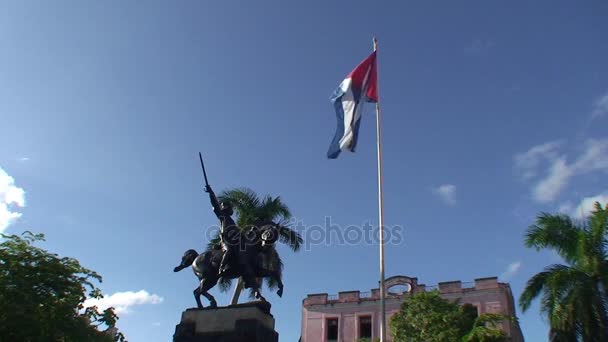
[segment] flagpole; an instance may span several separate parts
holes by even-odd
[[[384,282],[385,278],[384,267],[384,219],[383,196],[383,182],[382,159],[381,136],[381,114],[379,100],[379,90],[378,92],[378,98],[376,102],[377,144],[377,156],[378,178],[378,195],[379,217],[379,223],[380,269],[380,292],[381,314],[380,339],[381,342],[386,342],[386,321],[385,298],[385,289]],[[373,50],[377,52],[378,46],[378,42],[375,36],[373,39]],[[377,88],[379,84],[378,78],[376,81]],[[376,68],[378,64],[376,60]]]

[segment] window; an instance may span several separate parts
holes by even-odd
[[[328,318],[326,322],[326,340],[329,342],[337,342],[338,340],[338,318]]]
[[[372,336],[372,321],[371,316],[359,316],[359,338],[367,338],[371,340]]]
[[[390,287],[387,291],[389,295],[398,296],[400,296],[411,292],[411,285],[406,283],[407,284],[397,284]]]
[[[475,318],[479,317],[480,310],[478,304],[476,303],[474,304],[466,303],[462,305],[461,310],[468,316],[469,316],[474,319]]]

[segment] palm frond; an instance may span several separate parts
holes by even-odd
[[[580,310],[586,301],[586,299],[581,297],[580,293],[578,293],[580,289],[579,287],[575,287],[560,297],[555,304],[555,309],[550,319],[550,325],[558,331],[562,332],[568,335],[580,337],[586,336],[586,331],[589,327],[585,327],[587,318],[586,309]]]
[[[606,252],[603,239],[598,239],[593,236],[593,232],[588,229],[584,229],[579,232],[579,236],[577,240],[577,259],[572,261],[572,264],[589,273],[595,273],[601,266],[602,260],[606,260]]]
[[[529,227],[525,235],[525,245],[538,250],[546,248],[555,250],[564,260],[571,262],[576,260],[577,250],[577,243],[579,234],[581,227],[574,223],[570,217],[562,214],[556,215],[545,213],[541,213],[536,220],[536,224]]]
[[[531,305],[534,299],[535,299],[543,292],[547,285],[547,280],[550,275],[550,273],[546,271],[538,273],[529,279],[524,290],[520,296],[519,301],[519,305],[522,311],[522,312],[526,312]],[[548,300],[544,298],[543,300],[543,304],[549,304],[551,303],[546,303]],[[540,307],[545,307],[546,305]]]
[[[209,251],[219,248],[221,240],[220,239],[219,232],[220,231],[216,232],[214,237],[209,240],[206,247],[206,250]]]
[[[603,208],[599,202],[594,202],[594,209],[591,214],[587,219],[591,237],[594,245],[599,249],[605,254],[606,248],[606,234],[608,230],[608,204]]]
[[[257,195],[253,190],[246,188],[238,188],[236,189],[226,190],[221,193],[219,197],[220,201],[227,201],[232,204],[237,214],[237,224],[241,229],[245,229],[256,222],[257,214],[257,209],[260,205],[261,201]]]
[[[590,337],[601,335],[598,313],[598,310],[605,310],[605,307],[598,307],[597,299],[598,295],[593,284],[593,280],[587,273],[576,267],[570,267],[562,265],[554,265],[547,268],[549,275],[546,281],[546,287],[541,306],[542,310],[548,315],[551,327],[567,335],[574,335],[579,336],[586,341],[595,341]]]
[[[260,200],[256,193],[252,190],[248,188],[243,187],[224,191],[219,195],[219,199],[229,201],[235,206],[239,206],[244,209],[249,208],[258,207],[260,204]]]
[[[303,243],[303,239],[300,234],[300,233],[294,230],[287,226],[283,225],[278,225],[279,237],[280,242],[288,245],[294,252],[298,251]]]
[[[264,267],[270,270],[275,271],[279,273],[279,276],[282,272],[283,268],[283,263],[281,258],[280,255],[274,246],[270,248],[264,253],[265,260],[264,265]]]
[[[281,277],[283,268],[283,263],[281,258],[279,254],[274,247],[267,251],[265,257],[266,261],[264,267],[271,270],[277,271],[279,277]],[[272,290],[278,288],[278,279],[271,277],[266,277],[265,280],[268,288]]]
[[[529,280],[519,300],[519,304],[523,311],[527,310],[534,299],[540,298],[541,312],[548,316],[551,328],[550,340],[555,342],[580,340],[591,342],[608,340],[608,259],[606,234],[608,233],[608,210],[596,202],[595,209],[587,219],[584,225],[575,222],[569,216],[561,214],[557,215],[541,213],[536,220],[536,224],[529,227],[525,239],[526,246],[538,249],[546,248],[555,250],[569,265],[551,265]]]
[[[579,271],[568,266],[559,264],[555,264],[545,268],[542,272],[536,274],[528,281],[519,301],[519,305],[524,312],[528,309],[534,299],[542,295],[541,305],[541,309],[549,314],[553,312],[556,298],[561,298],[569,291],[581,275]]]
[[[563,331],[552,327],[551,329],[550,327],[549,338],[549,342],[568,342],[577,341],[577,335],[575,331]]]
[[[226,278],[220,278],[218,282],[218,286],[219,286],[221,292],[227,292],[232,286],[232,279]]]
[[[267,195],[261,203],[261,204],[258,208],[258,219],[264,221],[268,221],[287,220],[291,218],[291,213],[288,207],[281,201],[280,196],[274,197]]]

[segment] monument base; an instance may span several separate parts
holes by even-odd
[[[196,309],[197,308],[188,309],[182,313],[181,323],[177,325],[173,340],[175,342],[278,342],[278,334],[274,329],[275,322],[273,317],[270,313],[270,302],[251,302],[224,307]]]

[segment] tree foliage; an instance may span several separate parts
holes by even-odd
[[[82,267],[76,259],[58,256],[34,245],[35,242],[44,241],[44,235],[25,232],[21,236],[0,234],[4,240],[0,242],[0,341],[50,341],[75,342],[86,341],[99,342],[124,341],[124,336],[116,330],[115,325],[118,318],[111,307],[101,312],[96,307],[84,308],[83,304],[87,297],[102,298],[101,292],[93,283],[102,281],[101,275]]]
[[[551,329],[550,334],[552,341],[580,341],[591,342],[608,340],[608,298],[607,294],[608,284],[608,253],[606,235],[608,228],[608,209],[596,202],[594,211],[583,222],[577,222],[567,215],[542,213],[537,218],[535,224],[528,228],[525,239],[526,246],[537,250],[548,249],[556,251],[568,265],[557,264],[549,266],[529,279],[519,301],[522,312],[528,310],[534,300],[540,298],[542,312],[548,319]]]
[[[429,292],[422,292],[409,296],[402,305],[401,310],[390,319],[390,327],[395,342],[455,342],[459,341],[466,342],[499,342],[506,341],[506,334],[496,324],[508,318],[503,315],[489,314],[483,314],[478,317],[476,308],[470,304],[460,305],[441,298],[437,290]]]
[[[490,313],[486,313],[481,315],[474,320],[473,326],[467,334],[462,339],[463,342],[495,342],[506,341],[506,333],[500,328],[499,324],[506,319],[509,319],[505,315]],[[475,310],[475,307],[469,306]]]

